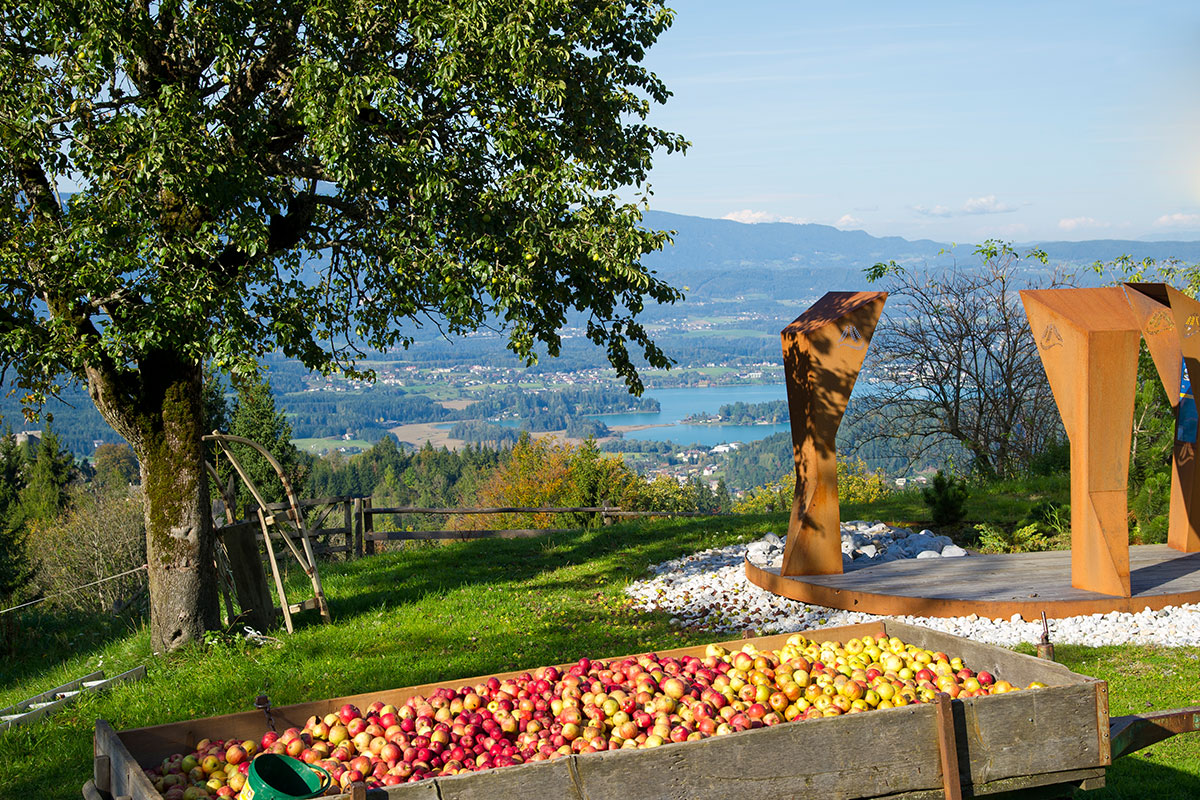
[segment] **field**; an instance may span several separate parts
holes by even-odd
[[[745,516],[623,525],[558,534],[539,539],[484,541],[420,547],[322,567],[335,622],[331,627],[304,616],[294,636],[279,635],[279,646],[256,647],[234,636],[220,636],[164,659],[151,656],[142,624],[28,616],[21,618],[16,650],[0,666],[0,706],[98,668],[112,674],[144,662],[150,667],[146,680],[83,701],[46,722],[0,734],[0,797],[75,798],[90,773],[92,725],[101,716],[120,729],[245,710],[264,689],[275,705],[566,661],[582,655],[613,655],[701,643],[710,635],[673,630],[664,615],[633,612],[622,594],[622,586],[644,574],[647,566],[695,550],[747,540],[783,526],[779,516]],[[1110,681],[1110,703],[1114,715],[1197,703],[1197,651],[1134,646],[1097,648],[1059,646],[1058,660],[1077,671]],[[1200,796],[1200,736],[1175,738],[1121,761],[1110,771],[1109,787],[1082,798],[1171,798]],[[302,594],[303,574],[289,576],[296,596]]]

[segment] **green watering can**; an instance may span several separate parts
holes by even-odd
[[[241,800],[300,800],[321,795],[333,782],[329,773],[321,767],[284,755],[265,753],[257,757],[251,762],[246,783],[240,794]]]

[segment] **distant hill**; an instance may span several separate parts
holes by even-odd
[[[1159,261],[1173,258],[1190,263],[1200,263],[1200,241],[1095,240],[1042,242],[1035,245],[1046,251],[1051,260],[1080,265],[1089,265],[1099,261],[1109,261],[1124,254],[1138,260],[1152,258]]]
[[[962,264],[972,263],[974,244],[960,244],[952,257],[948,252],[951,245],[926,239],[910,240],[899,237],[876,237],[861,231],[844,231],[827,225],[780,223],[745,224],[729,220],[703,218],[650,210],[643,216],[646,226],[675,231],[674,245],[646,257],[645,262],[673,285],[689,287],[689,300],[725,301],[756,298],[801,299],[832,289],[864,289],[869,287],[862,271],[878,262],[892,260],[908,265],[947,266],[956,258]],[[1127,255],[1134,258],[1175,259],[1200,264],[1200,241],[1091,240],[1037,242],[1020,245],[1019,249],[1036,246],[1046,251],[1053,267],[1081,267]]]
[[[779,359],[779,330],[825,291],[871,289],[862,270],[876,263],[889,260],[934,268],[949,265],[955,257],[942,252],[950,245],[928,240],[873,236],[861,231],[845,231],[826,225],[777,223],[752,224],[651,211],[644,214],[647,227],[676,231],[673,246],[645,258],[647,265],[670,283],[686,290],[687,300],[675,306],[648,306],[642,316],[652,327],[655,338],[681,365],[717,363],[753,364]],[[1097,240],[1078,242],[1041,242],[1055,266],[1078,268],[1124,255],[1200,263],[1200,241]],[[447,342],[432,324],[419,331],[416,344],[398,358],[422,365],[487,364],[518,367],[520,363],[505,350],[500,336],[461,337]],[[74,453],[89,456],[96,441],[120,441],[119,437],[105,424],[82,389],[70,386],[59,400],[50,401],[45,410],[53,415],[55,429]],[[587,315],[577,314],[569,318],[576,331],[565,341],[560,359],[544,358],[535,370],[576,370],[605,366],[604,352],[592,346],[580,333]],[[4,393],[12,386],[0,383],[0,424],[19,430],[28,427],[21,418],[19,400]],[[296,364],[276,364],[271,374],[277,394],[298,390],[303,370]],[[962,264],[975,264],[972,243],[959,246],[956,259]],[[1094,282],[1100,279],[1079,268],[1080,278]]]

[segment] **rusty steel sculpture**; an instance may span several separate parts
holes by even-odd
[[[1070,443],[1071,495],[1071,572],[1073,587],[1104,594],[1130,596],[1127,514],[1127,485],[1140,332],[1135,317],[1121,287],[1031,290],[1020,292],[1026,313]]]
[[[1197,406],[1190,387],[1200,376],[1200,302],[1165,284],[1147,283],[1126,283],[1125,290],[1138,321],[1146,343],[1175,414],[1175,439],[1173,449],[1168,544],[1173,549],[1188,553],[1200,552],[1200,470],[1196,470],[1197,440]]]
[[[1195,468],[1196,413],[1187,376],[1200,373],[1200,338],[1192,338],[1200,329],[1200,303],[1163,284],[1127,284],[1123,287],[1022,291],[1021,296],[1071,447],[1071,585],[1080,589],[1123,597],[1131,596],[1128,533],[1127,486],[1139,344],[1143,336],[1175,410],[1176,426],[1168,545],[1183,552],[1199,552],[1200,476]]]
[[[792,435],[796,482],[781,575],[813,575],[842,573],[842,560],[836,465],[836,434],[887,296],[885,292],[829,292],[781,332],[781,337]]]

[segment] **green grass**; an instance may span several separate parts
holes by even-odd
[[[1107,681],[1109,685],[1110,716],[1116,716],[1200,705],[1197,675],[1200,670],[1200,651],[1196,648],[1171,648],[1132,645],[1091,648],[1079,646],[1056,645],[1054,659],[1076,672]],[[1183,734],[1117,760],[1107,772],[1105,789],[1076,793],[1077,800],[1140,800],[1154,798],[1200,798],[1200,734]],[[1022,645],[1018,650],[1033,655],[1035,647]]]
[[[775,338],[778,334],[771,334],[761,330],[738,328],[711,328],[707,329],[686,331],[681,338],[710,338],[714,337],[723,338]]]
[[[291,443],[301,450],[316,454],[336,450],[341,447],[349,448],[356,447],[362,450],[370,449],[373,445],[365,440],[359,439],[344,440],[340,437],[325,437],[323,438],[307,438],[293,439]]]
[[[1046,502],[1069,504],[1070,487],[1068,476],[1063,475],[997,482],[986,485],[970,484],[965,517],[962,522],[949,528],[934,525],[919,489],[909,489],[891,492],[880,500],[868,503],[845,502],[841,504],[841,519],[846,520],[863,519],[869,521],[879,520],[916,529],[930,527],[957,540],[969,542],[975,537],[974,525],[986,521],[1010,529],[1026,520],[1037,505]]]
[[[165,658],[150,655],[145,627],[129,622],[28,615],[21,619],[16,652],[0,664],[0,707],[100,667],[112,674],[144,662],[149,666],[147,679],[83,701],[43,722],[0,734],[0,797],[76,798],[91,769],[91,734],[96,717],[123,729],[246,710],[265,688],[276,705],[562,662],[586,654],[614,655],[700,643],[712,636],[672,629],[665,615],[634,612],[620,590],[652,564],[701,549],[746,540],[778,527],[777,516],[748,516],[621,525],[531,539],[484,541],[419,547],[321,567],[335,622],[324,627],[309,612],[292,636],[278,634],[282,646],[259,648],[219,637]],[[1113,714],[1196,703],[1197,651],[1129,646],[1096,649],[1059,646],[1059,660],[1077,671],[1109,680]],[[1181,737],[1119,762],[1110,772],[1110,788],[1080,798],[1200,797],[1200,737]],[[291,597],[303,597],[307,583],[297,569],[288,577]]]

